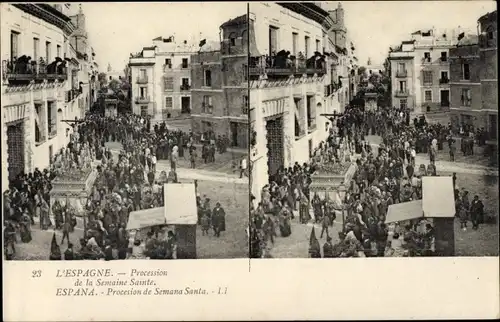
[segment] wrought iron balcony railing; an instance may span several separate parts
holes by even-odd
[[[150,101],[150,97],[148,96],[138,96],[138,98],[137,96],[135,100],[136,102],[137,103],[149,103]]]
[[[449,83],[449,79],[447,78],[441,78],[439,81],[440,84],[447,84]]]
[[[398,97],[408,97],[409,95],[409,94],[408,90],[397,90],[395,94],[397,98]]]
[[[67,71],[67,67],[57,66],[55,63],[47,64],[43,62],[29,61],[19,60],[3,60],[2,63],[3,79],[11,81],[28,81],[37,80],[41,81],[46,79],[49,80],[59,80],[63,81],[68,79]]]
[[[396,72],[396,77],[399,78],[406,78],[407,76],[407,70],[399,70],[397,71]]]
[[[189,91],[191,88],[191,86],[187,84],[183,84],[180,86],[180,90],[183,91]]]
[[[148,76],[138,76],[136,82],[138,84],[147,84],[148,82]]]
[[[250,75],[265,75],[287,76],[299,74],[319,74],[321,75],[326,73],[326,64],[324,60],[320,58],[315,60],[314,57],[308,59],[291,56],[283,56],[277,55],[271,56],[250,57],[250,62],[249,71]]]

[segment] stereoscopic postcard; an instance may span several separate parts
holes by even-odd
[[[167,2],[1,3],[1,137],[3,212],[3,319],[9,321],[308,320],[499,318],[499,259],[497,13],[494,1],[447,1]]]

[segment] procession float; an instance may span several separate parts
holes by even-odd
[[[84,146],[81,153],[78,157],[78,165],[73,158],[67,149],[56,157],[55,164],[56,177],[52,182],[52,189],[50,192],[50,206],[52,211],[54,204],[60,205],[68,210],[75,216],[83,218],[85,230],[86,228],[86,214],[85,207],[90,196],[95,182],[98,175],[97,171],[93,165],[93,156],[88,146]]]
[[[343,162],[323,162],[316,165],[316,171],[311,176],[311,180],[310,191],[311,195],[317,194],[321,200],[326,200],[327,202],[331,202],[335,211],[342,214],[342,225],[344,224],[345,208],[344,202],[346,194],[356,172],[357,166],[355,162],[345,161]]]

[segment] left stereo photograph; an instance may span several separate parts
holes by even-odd
[[[198,3],[35,3],[1,3],[2,29],[1,139],[4,246],[4,260],[113,260],[136,259],[215,259],[248,258],[249,187],[248,46],[248,15],[246,3]]]

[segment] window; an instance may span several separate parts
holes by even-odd
[[[400,92],[406,92],[407,90],[407,85],[406,81],[400,81],[399,84],[399,88]]]
[[[243,95],[243,99],[242,114],[247,115],[248,115],[249,109],[248,110],[249,103],[249,99],[247,95]]]
[[[212,114],[213,112],[212,97],[207,95],[205,95],[203,96],[202,105],[202,113],[208,114]]]
[[[11,31],[10,46],[11,44],[11,59],[15,59],[18,58],[19,50],[18,46],[19,44],[19,33],[14,31]]]
[[[401,73],[405,73],[406,71],[405,63],[398,63],[398,72]]]
[[[57,57],[61,57],[61,47],[60,45],[56,45],[56,51]]]
[[[146,98],[147,96],[147,87],[140,87],[140,97],[142,98]]]
[[[189,78],[182,78],[181,83],[181,90],[189,90],[190,87],[189,82]]]
[[[275,55],[278,51],[278,32],[279,28],[273,26],[269,26],[269,55]]]
[[[183,58],[182,61],[182,68],[188,68],[188,60],[187,58]]]
[[[229,40],[230,46],[236,46],[236,35],[235,33],[231,33],[229,36]]]
[[[45,50],[46,48],[45,57],[46,62],[48,65],[51,61],[51,43],[47,41],[46,42],[46,46]]]
[[[441,79],[448,79],[448,72],[446,71],[441,71]]]
[[[293,32],[292,35],[292,55],[296,56],[298,52],[297,50],[298,42],[298,33]]]
[[[441,60],[442,62],[446,62],[447,60],[447,52],[441,52]]]
[[[321,48],[320,41],[321,40],[316,39],[316,51],[319,52],[320,52],[320,46]]]
[[[463,63],[462,66],[462,79],[465,80],[470,80],[470,67],[468,63]]]
[[[400,108],[402,109],[406,109],[407,107],[407,99],[400,99]]]
[[[310,37],[306,36],[305,37],[305,48],[304,53],[306,58],[310,57],[309,56],[309,45]]]
[[[164,77],[164,87],[165,91],[173,90],[174,88],[174,84],[173,77]]]
[[[38,62],[39,54],[39,39],[37,38],[33,38],[33,60],[36,62]]]
[[[316,112],[313,107],[313,96],[307,96],[306,103],[307,123],[308,129],[310,130],[314,130],[316,127]]]
[[[463,106],[467,107],[471,106],[471,89],[467,89],[463,88],[461,94],[461,106]]]
[[[431,53],[429,52],[425,52],[424,55],[424,62],[431,62]]]
[[[168,68],[172,68],[172,63],[171,59],[165,59],[165,66]]]
[[[425,90],[425,102],[432,102],[432,90]]]
[[[212,70],[205,70],[204,75],[204,86],[210,87],[212,86],[211,71]]]
[[[433,78],[432,71],[423,71],[423,83],[426,84],[432,84],[433,82]]]
[[[173,98],[169,96],[167,97],[165,97],[165,108],[170,109],[173,107]]]
[[[243,77],[244,81],[247,81],[248,79],[248,66],[247,64],[243,64],[242,66],[243,70]]]

